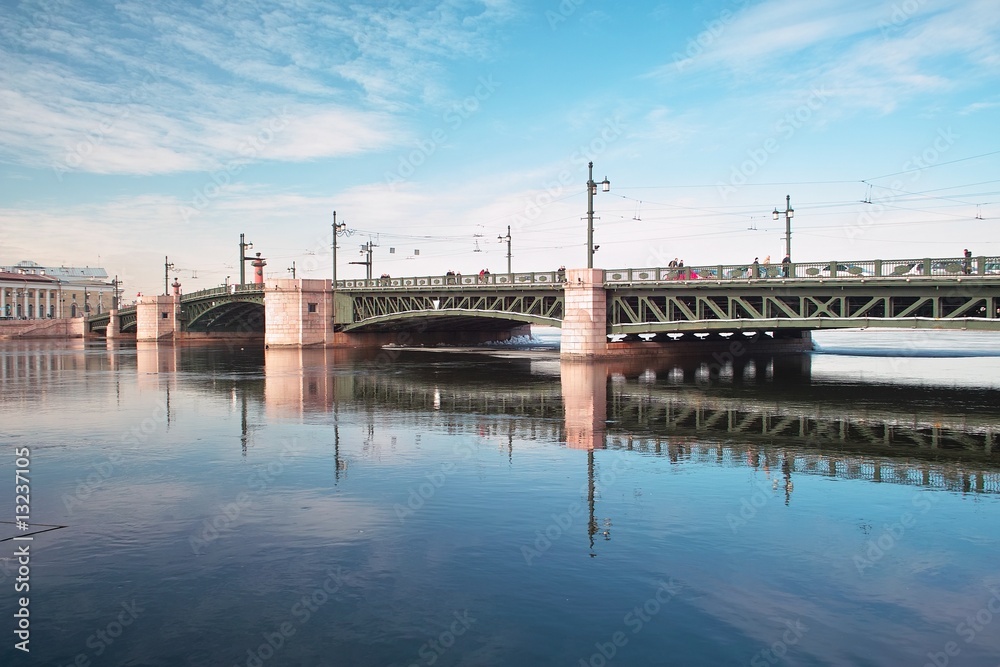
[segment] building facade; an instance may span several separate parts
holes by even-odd
[[[117,286],[108,279],[108,273],[102,268],[80,267],[45,267],[31,261],[22,261],[12,266],[0,266],[0,319],[30,319],[80,317],[90,313],[101,313],[113,307]]]

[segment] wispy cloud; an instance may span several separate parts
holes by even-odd
[[[960,111],[961,115],[966,115],[975,113],[986,110],[993,109],[1000,107],[1000,102],[991,101],[989,102],[979,102],[973,103],[967,106]]]
[[[899,102],[917,95],[955,90],[959,72],[967,79],[968,69],[994,70],[1000,50],[1000,18],[993,3],[983,0],[968,0],[943,6],[932,2],[914,3],[915,11],[905,12],[902,4],[825,0],[805,4],[788,0],[773,0],[734,11],[705,45],[651,72],[651,76],[674,81],[707,76],[725,79],[736,94],[767,79],[772,82],[766,94],[758,93],[754,103],[780,105],[781,91],[801,90],[822,84],[840,108],[866,107],[885,113],[894,110]]]
[[[115,5],[81,6],[45,1],[24,5],[0,27],[0,55],[7,65],[0,74],[0,157],[11,163],[93,173],[150,174],[212,169],[231,160],[240,142],[265,130],[278,114],[296,119],[252,159],[297,161],[354,154],[395,145],[406,137],[401,119],[393,113],[428,97],[447,98],[440,62],[451,58],[486,57],[493,29],[513,15],[512,5],[504,0],[395,3],[379,8],[304,0],[298,2],[270,0],[207,7],[178,2],[151,5],[128,0]]]

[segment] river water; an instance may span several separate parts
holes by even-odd
[[[7,516],[0,518],[0,665],[398,666],[421,665],[951,665],[996,667],[1000,662],[1000,338],[992,335],[862,331],[819,334],[813,355],[685,358],[605,364],[561,363],[551,335],[486,352],[393,350],[367,354],[218,347],[120,346],[7,342],[0,344],[0,497]],[[30,529],[17,530],[14,471],[25,448],[30,460]],[[28,597],[30,654],[15,648],[22,597]],[[30,573],[20,585],[15,550],[30,544]]]

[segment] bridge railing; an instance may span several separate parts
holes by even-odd
[[[549,271],[547,272],[532,272],[471,274],[442,275],[409,277],[337,280],[337,289],[378,288],[446,287],[480,286],[484,285],[522,286],[562,284],[565,280],[565,271]]]
[[[897,259],[889,260],[862,260],[777,264],[756,263],[709,265],[682,267],[661,267],[630,269],[609,269],[605,271],[605,283],[633,283],[698,280],[729,281],[744,281],[758,279],[785,278],[808,279],[841,278],[908,278],[960,276],[964,275],[1000,278],[1000,257],[976,256],[978,257]]]
[[[237,294],[248,293],[259,293],[264,291],[264,285],[249,283],[244,285],[236,284],[232,284],[210,288],[183,294],[181,299],[185,300]]]

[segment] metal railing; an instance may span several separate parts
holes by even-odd
[[[413,287],[471,287],[488,285],[495,286],[538,286],[561,285],[565,280],[565,271],[550,271],[546,272],[530,272],[470,274],[443,275],[391,278],[355,279],[337,280],[337,289],[380,288],[390,288],[405,289]]]
[[[1000,257],[977,256],[969,258],[925,258],[881,260],[882,259],[779,264],[728,264],[682,267],[627,269],[605,269],[605,284],[706,280],[722,282],[779,279],[793,279],[813,280],[834,278],[893,279],[976,276],[1000,278]]]
[[[215,287],[188,293],[182,294],[182,300],[187,300],[237,294],[250,293],[256,294],[264,291],[264,284],[247,283],[242,285],[238,284],[233,284]]]

